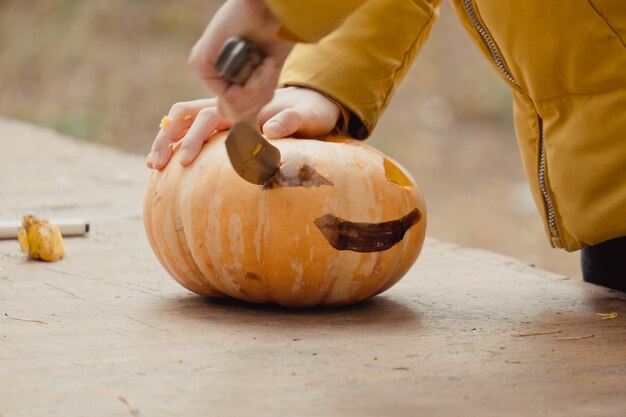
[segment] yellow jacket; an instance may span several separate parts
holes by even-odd
[[[626,235],[626,2],[621,0],[451,0],[454,8],[470,35],[513,91],[515,129],[526,172],[536,203],[545,220],[545,228],[553,246],[571,250]],[[427,35],[437,15],[438,0],[390,0],[290,2],[283,0],[265,0],[282,23],[282,33],[307,43],[298,44],[290,56],[281,75],[281,84],[303,86],[320,91],[340,104],[344,112],[343,129],[353,137],[364,138],[368,136]]]

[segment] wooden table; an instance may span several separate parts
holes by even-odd
[[[626,295],[550,274],[508,258],[429,239],[417,264],[401,282],[385,294],[350,308],[297,310],[227,301],[210,301],[189,293],[170,279],[153,257],[144,235],[140,215],[142,194],[149,171],[143,167],[143,158],[64,138],[50,131],[0,119],[0,219],[17,218],[29,212],[46,217],[88,217],[93,228],[88,237],[66,239],[68,257],[54,264],[29,261],[19,252],[16,240],[0,242],[0,416],[490,416],[623,416],[626,412]],[[618,313],[616,318],[606,318],[597,313]]]

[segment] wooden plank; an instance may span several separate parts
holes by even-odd
[[[89,237],[67,239],[67,259],[51,264],[26,261],[14,241],[0,241],[0,416],[251,416],[416,416],[482,415],[621,416],[626,408],[626,295],[559,277],[506,257],[429,240],[416,266],[394,289],[359,305],[338,309],[293,310],[228,301],[209,301],[188,292],[171,280],[154,259],[144,235],[139,212],[147,174],[142,158],[64,138],[45,130],[2,119],[0,137],[13,138],[0,153],[0,219],[14,218],[30,212],[51,217],[88,217],[93,227]],[[616,312],[616,319],[596,314]],[[589,335],[586,339],[558,340]],[[41,320],[46,324],[17,318]]]

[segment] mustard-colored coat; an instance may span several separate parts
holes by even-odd
[[[527,175],[536,203],[545,220],[545,228],[553,246],[571,250],[626,235],[626,0],[450,0],[467,31],[513,91],[515,128]],[[438,0],[392,0],[288,2],[284,0],[267,0],[269,6],[282,23],[281,33],[308,43],[298,45],[288,59],[281,78],[281,84],[304,86],[320,91],[340,104],[344,111],[343,128],[354,137],[363,138],[368,136],[427,35],[437,15]]]

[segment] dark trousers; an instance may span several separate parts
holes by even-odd
[[[626,237],[614,239],[592,246],[581,249],[581,263],[583,279],[588,282],[626,292]]]

